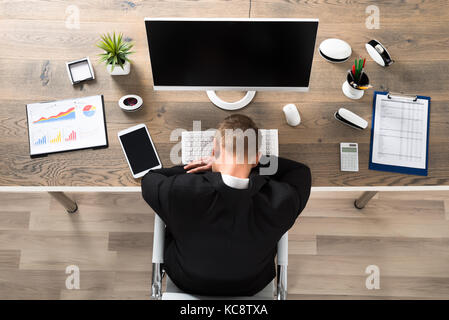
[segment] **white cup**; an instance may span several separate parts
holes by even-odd
[[[351,86],[348,82],[349,81],[345,81],[342,86],[342,90],[346,97],[356,100],[361,99],[364,95],[364,90],[356,89]]]

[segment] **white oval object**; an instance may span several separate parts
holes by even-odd
[[[119,107],[123,110],[127,112],[133,112],[138,110],[143,104],[143,100],[140,96],[134,95],[127,95],[122,97],[119,101]]]
[[[352,54],[352,50],[350,45],[346,42],[342,40],[334,38],[330,38],[332,39],[327,39],[322,42],[319,47],[319,51],[321,56],[326,60],[330,62],[337,63],[345,62],[350,58]]]
[[[291,126],[296,126],[300,124],[301,120],[301,118],[298,110],[295,104],[288,104],[283,107],[283,111],[285,115],[287,123]]]

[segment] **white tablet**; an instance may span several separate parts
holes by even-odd
[[[145,175],[149,170],[162,168],[162,166],[156,150],[152,141],[151,137],[145,124],[140,124],[118,132],[118,137],[131,171],[134,178],[139,178]]]

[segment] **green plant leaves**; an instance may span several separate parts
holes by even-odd
[[[129,55],[135,53],[131,50],[135,44],[123,40],[123,36],[122,32],[117,35],[114,31],[111,36],[109,33],[101,35],[101,41],[96,46],[106,52],[99,54],[100,58],[100,62],[103,62],[107,65],[111,65],[111,71],[113,71],[116,65],[118,65],[123,68],[123,65],[127,62],[125,61],[132,62],[128,57]]]

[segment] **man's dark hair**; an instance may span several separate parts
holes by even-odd
[[[255,145],[253,150],[255,151],[255,155],[257,155],[259,150],[259,143],[258,128],[254,121],[249,117],[244,115],[238,114],[234,114],[225,118],[219,125],[217,129],[217,137],[220,138],[221,144],[224,145],[225,143],[225,136],[227,130],[232,130],[234,133],[233,138],[232,149],[226,149],[236,154],[237,139],[243,138],[244,144],[245,156],[248,156],[249,144],[249,139],[248,134],[254,134],[255,140]]]

